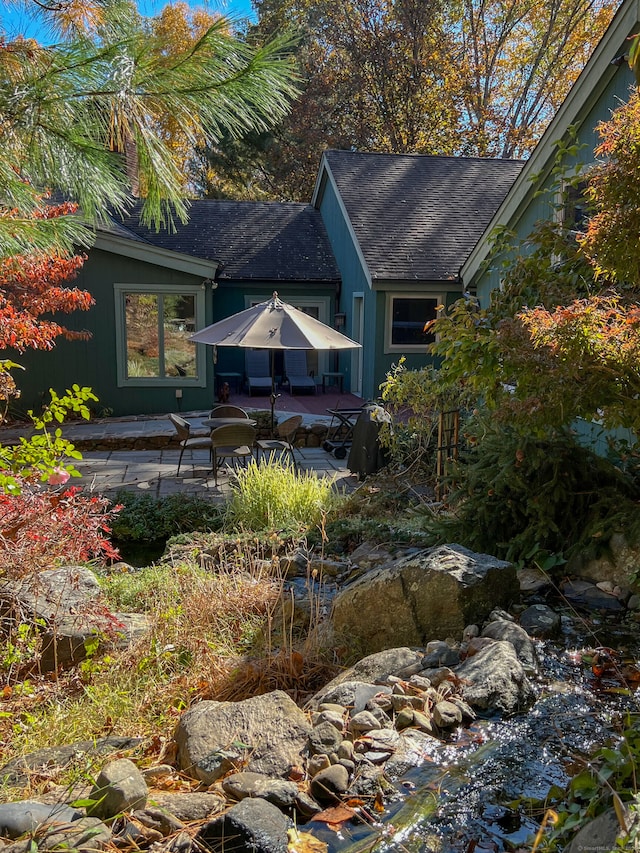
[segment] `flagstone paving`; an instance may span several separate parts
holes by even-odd
[[[72,442],[77,442],[84,457],[74,465],[82,476],[72,480],[73,484],[100,493],[108,494],[120,489],[153,495],[157,497],[179,493],[207,496],[213,500],[223,500],[229,492],[230,471],[225,465],[220,469],[217,486],[211,471],[208,450],[185,451],[178,477],[177,472],[180,448],[163,446],[153,447],[154,439],[162,446],[176,433],[167,415],[123,418],[109,418],[64,424],[63,436]],[[320,448],[302,448],[303,457],[298,456],[299,469],[311,471],[318,476],[331,477],[339,488],[349,491],[356,487],[357,479],[346,467],[347,459],[338,460]],[[8,444],[32,433],[31,427],[14,425],[0,427],[0,444]],[[322,402],[316,401],[317,413],[307,412],[303,414],[303,423],[330,422],[330,417],[321,404],[335,403],[327,393]],[[202,420],[208,416],[209,412],[194,412],[185,414],[195,431],[202,426]],[[98,445],[103,442],[114,447],[102,450],[84,449],[83,445],[94,443]],[[149,444],[149,449],[128,449],[118,446],[119,441],[128,447]],[[283,419],[297,412],[277,411],[278,418]],[[269,405],[264,399],[257,398],[262,408]],[[297,401],[288,400],[298,408]],[[344,396],[339,403],[344,405]]]
[[[147,493],[159,497],[174,494],[183,494],[207,496],[213,500],[223,500],[229,491],[230,469],[224,465],[219,472],[217,487],[210,469],[209,453],[205,450],[187,451],[183,456],[179,477],[177,471],[179,449],[164,449],[148,451],[122,450],[86,452],[76,466],[83,476],[74,480],[74,484],[104,494],[122,489],[139,493]],[[337,460],[320,448],[303,448],[304,459],[298,461],[300,469],[310,471],[319,476],[332,478],[338,488],[350,491],[357,485],[357,479],[346,467],[346,460]]]

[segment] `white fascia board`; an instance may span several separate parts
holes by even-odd
[[[319,174],[316,182],[316,186],[312,200],[312,204],[319,209],[321,199],[324,194],[324,188],[328,180],[332,185],[338,205],[348,229],[349,234],[364,272],[369,288],[372,289],[372,276],[365,259],[360,245],[352,226],[350,219],[325,155],[323,153]]]
[[[467,285],[471,282],[489,253],[491,232],[499,225],[506,225],[518,215],[536,189],[531,180],[532,176],[543,173],[551,168],[555,155],[556,143],[581,116],[586,116],[617,71],[610,63],[619,55],[626,39],[637,31],[640,18],[639,6],[640,0],[625,0],[578,78],[524,166],[480,239],[463,265],[461,271],[462,281]]]
[[[170,269],[200,277],[213,279],[220,264],[216,261],[191,256],[154,246],[146,242],[128,239],[105,232],[101,232],[98,228],[96,232],[95,248]]]

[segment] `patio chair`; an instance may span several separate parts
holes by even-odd
[[[211,432],[212,456],[212,462],[215,484],[219,484],[217,478],[220,459],[226,458],[235,460],[244,459],[245,465],[248,458],[253,456],[257,429],[249,425],[238,424],[218,427]]]
[[[245,360],[247,379],[249,394],[252,395],[254,390],[271,392],[272,386],[272,381],[270,367],[270,354],[268,350],[262,349],[248,349],[245,353]]]
[[[185,450],[208,449],[212,459],[212,443],[210,435],[191,435],[191,426],[189,422],[179,415],[172,413],[168,417],[174,426],[178,435],[179,443],[181,447],[176,475],[178,476],[183,456]]]
[[[209,417],[212,418],[233,417],[244,418],[248,418],[248,413],[240,407],[232,405],[222,404],[214,407],[211,411]]]
[[[284,454],[289,454],[294,468],[298,468],[297,461],[295,455],[297,449],[302,457],[301,451],[295,447],[294,442],[295,435],[303,420],[302,416],[298,415],[289,418],[281,423],[275,430],[276,438],[272,439],[258,440],[256,443],[259,453],[261,451],[263,455],[267,453],[272,455],[279,451],[281,456]]]
[[[316,388],[315,379],[309,373],[307,366],[307,359],[305,350],[286,350],[284,353],[284,362],[286,379],[289,385],[289,390],[292,396],[295,388],[302,390],[311,390],[316,394]]]

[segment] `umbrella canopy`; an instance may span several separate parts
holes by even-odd
[[[274,432],[274,412],[276,397],[274,360],[273,351],[291,349],[312,350],[332,350],[357,348],[361,345],[292,306],[281,301],[275,291],[272,298],[211,325],[190,336],[191,341],[217,346],[240,347],[271,350],[271,432]]]
[[[219,346],[242,347],[260,349],[277,349],[330,350],[359,348],[361,345],[321,322],[309,316],[302,311],[280,300],[275,292],[271,299],[228,317],[205,328],[190,336],[191,341]]]

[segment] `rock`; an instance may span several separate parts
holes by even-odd
[[[16,839],[26,833],[30,833],[41,827],[71,824],[83,817],[82,812],[62,804],[48,805],[26,799],[25,801],[0,804],[0,835],[6,838]]]
[[[538,604],[530,606],[520,614],[520,626],[531,636],[546,639],[556,636],[560,633],[561,627],[561,620],[559,615],[546,605]]]
[[[288,843],[287,831],[294,825],[277,807],[260,798],[245,798],[220,817],[202,827],[196,838],[197,849],[202,849],[201,845],[215,853],[272,853],[287,853]]]
[[[142,742],[143,738],[110,736],[93,741],[80,741],[67,745],[44,748],[14,759],[7,763],[0,771],[0,780],[9,786],[20,787],[26,786],[34,774],[45,772],[49,773],[55,769],[63,769],[84,755],[101,755],[135,748]]]
[[[462,723],[462,711],[457,705],[449,701],[441,701],[436,704],[433,709],[433,720],[437,727],[442,729],[451,728]]]
[[[539,569],[534,567],[519,569],[518,576],[521,592],[528,594],[538,592],[551,586],[551,582],[547,574],[546,574]]]
[[[310,564],[309,569],[312,575],[318,582],[322,582],[325,578],[335,578],[347,569],[347,564],[340,561],[314,558]]]
[[[87,814],[104,819],[112,818],[121,813],[144,808],[147,800],[148,788],[145,780],[135,764],[127,759],[120,759],[108,763],[102,768],[89,797],[96,802],[87,807]]]
[[[312,797],[319,803],[325,805],[335,805],[344,795],[348,789],[349,779],[349,774],[347,768],[340,764],[336,764],[324,769],[314,776],[310,783],[310,792]]]
[[[385,767],[385,774],[391,779],[397,779],[405,775],[411,768],[421,766],[429,754],[429,750],[440,742],[429,733],[414,728],[405,730],[400,733],[399,740],[394,753],[389,759]]]
[[[423,668],[427,669],[445,666],[452,667],[460,663],[460,656],[459,652],[451,648],[446,642],[441,641],[434,645],[437,647],[430,649],[431,643],[427,645],[427,653],[421,661]]]
[[[84,817],[79,820],[61,827],[56,827],[55,831],[50,832],[43,838],[38,840],[38,848],[48,850],[99,850],[111,845],[112,837],[111,831],[100,819],[93,817]]]
[[[149,784],[153,784],[163,779],[172,776],[176,770],[170,765],[165,764],[161,765],[157,765],[140,770],[145,780]]]
[[[368,702],[379,693],[390,694],[392,688],[382,685],[376,685],[361,681],[354,681],[338,682],[334,679],[313,697],[308,703],[309,707],[316,707],[327,702],[336,703],[349,707],[356,712],[364,710]]]
[[[630,596],[627,602],[628,609],[633,610],[640,610],[640,595],[634,594]]]
[[[184,822],[179,819],[175,816],[159,807],[150,806],[142,810],[137,810],[131,813],[131,820],[137,822],[148,829],[154,830],[159,833],[161,837],[165,837],[181,830],[185,828]]]
[[[587,581],[579,580],[572,580],[565,583],[560,587],[563,594],[572,604],[584,607],[590,610],[604,610],[613,612],[625,610],[624,606],[616,596],[604,592],[597,588],[595,584]]]
[[[226,777],[221,784],[225,794],[234,799],[240,801],[248,797],[261,798],[282,809],[290,808],[295,804],[299,791],[298,786],[293,782],[280,779],[274,779],[262,774],[250,772],[241,772]]]
[[[341,732],[333,725],[329,722],[322,722],[313,728],[309,738],[309,747],[311,754],[328,754],[337,751],[343,739]]]
[[[498,711],[509,714],[524,710],[532,704],[535,698],[535,693],[527,678],[523,667],[511,643],[503,641],[497,641],[466,660],[456,670],[456,676],[460,679],[462,696],[472,707],[487,711]]]
[[[382,546],[371,542],[362,542],[350,555],[350,563],[367,568],[375,566],[385,565],[391,562],[393,558],[389,551]]]
[[[324,710],[317,714],[317,718],[314,722],[314,726],[326,722],[333,726],[340,732],[342,732],[344,725],[344,708],[340,712],[333,710]]]
[[[513,622],[509,622],[502,620],[490,622],[483,630],[482,636],[495,640],[499,640],[509,642],[514,648],[519,659],[526,669],[534,673],[537,669],[537,658],[534,645],[531,639],[523,628]]]
[[[428,641],[449,636],[459,637],[467,624],[484,621],[490,611],[497,605],[506,607],[519,598],[520,592],[515,569],[511,564],[487,555],[476,554],[458,545],[448,545],[429,549],[397,561],[386,567],[372,570],[338,593],[333,603],[333,621],[336,632],[348,636],[350,642],[372,652],[401,644],[405,646],[424,646]]]
[[[612,851],[624,848],[617,848],[616,841],[622,834],[620,825],[614,809],[610,808],[595,818],[587,822],[576,834],[566,849],[566,853],[588,853],[588,851]]]
[[[326,754],[318,754],[310,757],[307,763],[307,773],[311,779],[321,771],[332,765],[329,756]]]
[[[614,585],[627,586],[631,575],[640,569],[640,546],[629,545],[623,533],[614,533],[608,542],[607,553],[593,559],[579,553],[569,561],[566,568],[571,574],[592,582],[610,581]]]
[[[354,714],[351,718],[348,725],[350,731],[357,735],[374,730],[379,729],[379,723],[377,718],[369,711],[364,710]]]
[[[336,689],[341,685],[348,683],[355,685],[366,683],[367,687],[361,689],[357,710],[362,710],[370,698],[377,692],[391,692],[386,687],[378,686],[375,692],[371,693],[373,682],[383,683],[393,676],[404,673],[415,664],[419,667],[423,655],[418,651],[403,647],[401,648],[390,648],[367,656],[345,670],[323,687],[306,705],[310,708],[318,708],[321,704],[334,703],[345,706],[354,706],[356,686],[350,686],[343,691]],[[344,702],[341,696],[347,697]]]
[[[100,602],[101,590],[94,573],[84,567],[68,566],[30,574],[18,580],[3,580],[0,586],[0,615],[17,623],[26,620],[41,620],[44,624],[40,656],[38,662],[41,671],[50,671],[75,664],[86,657],[86,644],[89,639],[116,638],[117,633],[126,631],[124,624]]]
[[[200,821],[220,812],[225,808],[226,803],[223,797],[216,793],[211,792],[178,793],[153,791],[153,801],[156,805],[172,815],[179,820],[185,823]]]
[[[262,773],[269,776],[286,777],[291,766],[301,764],[301,755],[306,748],[311,728],[303,711],[281,690],[234,703],[226,702],[202,701],[187,711],[179,722],[174,736],[177,746],[178,766],[189,775],[209,784],[242,763],[246,770]]]

